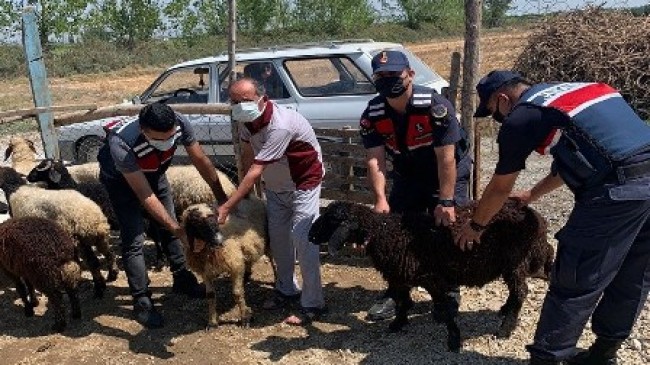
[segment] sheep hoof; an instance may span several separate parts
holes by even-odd
[[[211,332],[213,330],[217,329],[219,326],[219,324],[217,323],[209,323],[206,325],[205,332]]]
[[[25,306],[24,311],[26,317],[33,317],[35,313],[33,307],[29,306]]]
[[[65,330],[66,326],[66,322],[64,321],[57,321],[59,322],[55,322],[55,323],[52,327],[52,329],[54,332],[61,333]]]
[[[242,328],[246,328],[246,329],[250,328],[250,325],[252,321],[252,318],[242,318],[240,321],[240,325]]]
[[[116,270],[110,270],[107,277],[106,281],[109,282],[113,282],[117,280],[118,276],[118,271]]]

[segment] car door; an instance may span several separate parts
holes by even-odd
[[[360,117],[367,104],[376,94],[375,88],[369,77],[357,64],[359,58],[364,57],[363,53],[356,53],[347,55],[331,55],[316,57],[288,59],[284,61],[284,69],[292,82],[291,86],[295,89],[298,111],[310,121],[315,128],[342,128],[346,127],[357,128]]]

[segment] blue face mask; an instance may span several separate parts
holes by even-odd
[[[251,122],[257,119],[263,114],[266,105],[266,103],[261,111],[258,106],[260,99],[256,101],[243,101],[239,103],[232,105],[232,118],[237,121],[242,122]]]
[[[148,137],[145,135],[149,144],[156,149],[160,151],[166,151],[174,147],[176,140],[176,135],[174,135],[168,139],[166,140],[160,140],[152,139]]]

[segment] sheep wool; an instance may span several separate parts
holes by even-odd
[[[12,167],[19,173],[24,176],[28,174],[36,164],[36,149],[33,141],[22,137],[13,136],[10,140],[9,144],[5,152],[5,161],[10,157],[12,158]]]
[[[76,287],[81,279],[81,270],[75,259],[75,246],[70,235],[62,229],[59,225],[48,219],[34,217],[12,218],[0,224],[0,266],[10,278],[14,281],[24,303],[26,316],[34,316],[33,307],[38,305],[38,300],[35,295],[34,288],[45,294],[48,298],[49,306],[53,310],[55,322],[53,329],[58,332],[62,332],[66,326],[66,316],[63,298],[63,291],[68,294],[72,308],[72,318],[80,318],[81,314],[79,300]]]

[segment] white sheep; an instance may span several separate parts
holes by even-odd
[[[5,151],[5,161],[11,157],[12,159],[12,167],[19,173],[25,176],[36,166],[36,154],[37,152],[33,141],[22,137],[14,136],[10,139],[9,145]]]
[[[212,204],[216,201],[213,193],[209,186],[203,179],[196,168],[191,165],[176,165],[170,167],[166,173],[167,178],[169,182],[173,197],[175,212],[179,216],[190,206],[194,204]],[[217,169],[218,177],[226,196],[230,196],[236,190],[236,186],[232,183],[226,174]]]
[[[0,167],[0,187],[7,196],[12,217],[40,217],[55,221],[75,240],[85,262],[92,273],[96,297],[102,296],[106,286],[106,282],[99,269],[99,262],[93,251],[93,246],[105,256],[109,269],[107,281],[113,281],[117,278],[118,270],[114,255],[109,244],[110,227],[106,217],[96,203],[75,190],[48,190],[33,186],[27,186],[21,176],[14,169],[7,167]]]
[[[215,327],[219,324],[216,309],[215,284],[218,277],[223,273],[228,273],[232,282],[233,295],[239,308],[242,325],[247,326],[252,316],[252,310],[246,305],[244,289],[245,282],[250,275],[252,265],[268,251],[266,211],[265,204],[255,197],[243,199],[224,225],[219,226],[216,221],[214,210],[206,204],[193,205],[186,209],[182,215],[182,225],[186,232],[188,239],[184,246],[187,263],[190,269],[201,276],[206,285],[209,312],[208,327]]]

